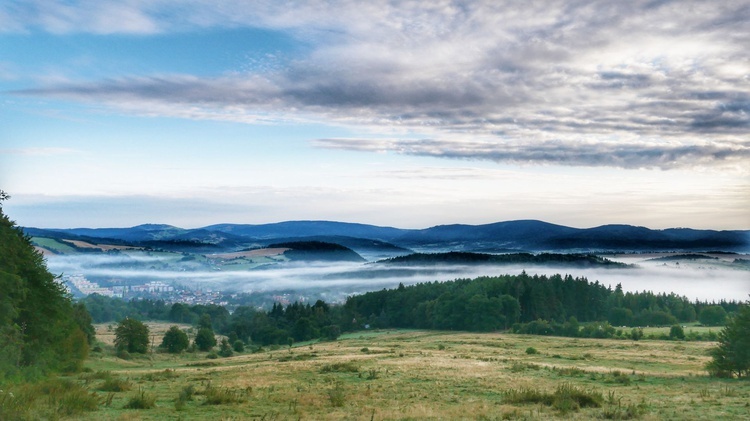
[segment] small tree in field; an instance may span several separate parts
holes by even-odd
[[[713,359],[707,364],[707,368],[710,374],[719,377],[736,377],[741,378],[750,376],[750,305],[743,305],[734,317],[730,319],[726,326],[718,335],[718,346],[710,350],[710,354]]]
[[[170,353],[179,353],[187,349],[189,345],[189,340],[187,334],[176,326],[172,326],[166,333],[164,337],[160,346],[165,349]]]
[[[678,339],[680,340],[685,339],[684,329],[679,325],[673,325],[670,329],[669,338],[675,340],[673,339]]]
[[[194,341],[197,348],[201,351],[208,351],[212,349],[216,344],[216,339],[213,330],[206,328],[200,328],[197,333]]]
[[[120,322],[115,330],[115,346],[118,351],[126,351],[130,353],[147,353],[149,342],[149,330],[147,326],[140,321],[130,318],[125,318]]]

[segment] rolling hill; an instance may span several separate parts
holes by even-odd
[[[66,229],[49,229],[25,228],[26,233],[31,236],[80,240],[105,239],[112,244],[128,244],[176,250],[204,248],[215,252],[266,246],[273,242],[324,241],[346,246],[363,255],[374,255],[379,258],[407,254],[412,250],[422,252],[477,251],[494,253],[555,251],[560,252],[655,251],[696,251],[715,250],[731,252],[750,252],[750,230],[723,231],[682,228],[658,230],[628,225],[607,225],[583,229],[568,227],[535,220],[519,220],[480,225],[443,225],[422,229],[402,229],[369,225],[328,221],[292,221],[261,225],[221,224],[195,229],[184,229],[168,225],[145,224],[130,228]]]

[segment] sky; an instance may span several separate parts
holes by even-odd
[[[750,229],[750,5],[749,1],[385,1],[71,0],[11,0],[0,2],[0,188],[12,196],[2,209],[20,225],[50,228],[132,226],[144,223],[163,223],[192,228],[218,223],[260,224],[288,220],[333,220],[410,228],[456,223],[475,224],[531,218],[580,228],[619,223],[659,228]]]

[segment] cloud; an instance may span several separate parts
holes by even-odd
[[[556,164],[586,166],[601,166],[625,168],[656,168],[667,169],[700,164],[708,166],[718,163],[728,164],[745,161],[750,158],[750,143],[740,144],[663,145],[644,143],[566,142],[558,141],[548,141],[529,144],[514,142],[501,143],[493,142],[461,141],[444,141],[431,139],[409,140],[316,139],[312,144],[323,148],[373,152],[392,152],[409,155],[478,160],[490,160],[499,162]]]
[[[750,6],[740,0],[714,4],[697,1],[621,2],[541,2],[537,3],[445,1],[433,4],[392,2],[307,2],[293,6],[261,1],[247,6],[228,1],[155,1],[93,2],[83,0],[42,6],[38,2],[7,7],[0,16],[19,15],[24,29],[39,27],[51,32],[144,33],[183,31],[199,28],[254,26],[285,32],[313,47],[284,68],[263,73],[228,74],[207,79],[190,75],[133,75],[103,80],[37,86],[14,93],[109,105],[136,114],[271,124],[310,121],[346,126],[363,133],[354,149],[381,150],[442,157],[458,157],[506,162],[529,162],[633,168],[665,168],[722,165],[747,160],[746,134],[750,125],[750,66],[746,58],[746,46],[750,44]],[[430,141],[379,141],[363,134],[392,133]],[[328,148],[335,144],[331,140],[314,142]]]

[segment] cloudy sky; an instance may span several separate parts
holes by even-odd
[[[11,194],[4,211],[21,225],[42,227],[127,226],[150,222],[195,227],[221,222],[262,223],[296,219],[327,219],[414,228],[450,223],[475,224],[517,219],[539,219],[580,228],[622,222],[656,228],[676,227],[749,229],[750,221],[750,2],[745,1],[382,1],[74,0],[11,0],[0,3],[0,188]]]

